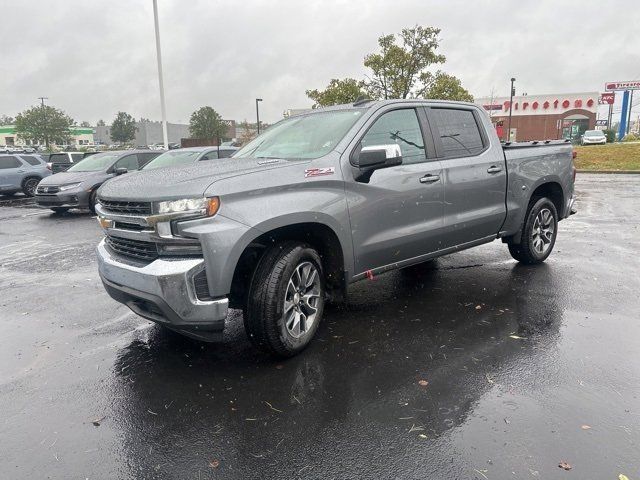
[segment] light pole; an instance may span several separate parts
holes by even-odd
[[[161,107],[163,138],[165,150],[168,150],[168,138],[166,116],[166,111],[164,91],[161,52],[159,25],[158,17],[157,0],[153,0],[156,46],[157,54],[158,72]]]
[[[513,101],[513,97],[515,93],[514,83],[516,79],[515,78],[511,78],[511,84],[510,99],[509,108],[508,129],[508,136],[507,141],[510,142],[511,140],[511,125],[512,113]]]
[[[263,101],[262,100],[261,98],[257,98],[255,99],[256,105],[256,109],[257,129],[257,135],[261,134],[260,133],[260,128],[259,109],[259,102]]]

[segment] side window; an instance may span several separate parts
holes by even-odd
[[[235,153],[235,150],[225,149],[220,151],[220,158],[228,158]]]
[[[158,153],[153,152],[155,153],[139,153],[137,154],[138,158],[138,163],[140,167],[144,166],[145,164],[149,162],[153,159],[158,156]]]
[[[417,116],[414,109],[402,109],[385,113],[381,117],[377,119],[364,136],[361,141],[362,147],[371,146],[378,146],[392,144],[396,144],[400,146],[402,154],[403,163],[408,164],[426,162],[425,146]]]
[[[41,165],[41,163],[36,157],[32,156],[21,156],[22,159],[28,163],[33,166],[37,166]]]
[[[218,159],[218,152],[216,151],[211,151],[204,155],[200,160],[201,161],[207,160]],[[222,150],[221,153],[222,155]]]
[[[133,154],[125,156],[116,162],[115,168],[125,168],[130,171],[136,170],[139,168],[137,156],[136,154]]]
[[[16,158],[13,156],[0,156],[0,169],[4,169],[17,168],[22,166],[21,162]]]
[[[479,154],[484,148],[482,137],[477,123],[472,111],[468,110],[437,108],[431,108],[431,117],[434,121],[436,127],[441,141],[443,151],[442,157],[452,157],[471,156]]]
[[[83,159],[84,155],[83,153],[71,153],[71,157],[74,163],[75,163]]]

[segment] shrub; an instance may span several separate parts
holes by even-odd
[[[606,129],[602,131],[605,134],[607,143],[611,143],[615,142],[616,138],[616,134],[615,130],[611,129]]]
[[[629,133],[623,137],[622,141],[625,142],[640,141],[640,137],[635,134],[631,133]]]

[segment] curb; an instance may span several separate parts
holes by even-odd
[[[577,170],[577,173],[594,174],[640,174],[640,170]]]

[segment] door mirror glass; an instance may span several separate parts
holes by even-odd
[[[128,169],[124,167],[118,167],[117,169],[116,167],[114,171],[115,175],[120,175],[128,173]]]

